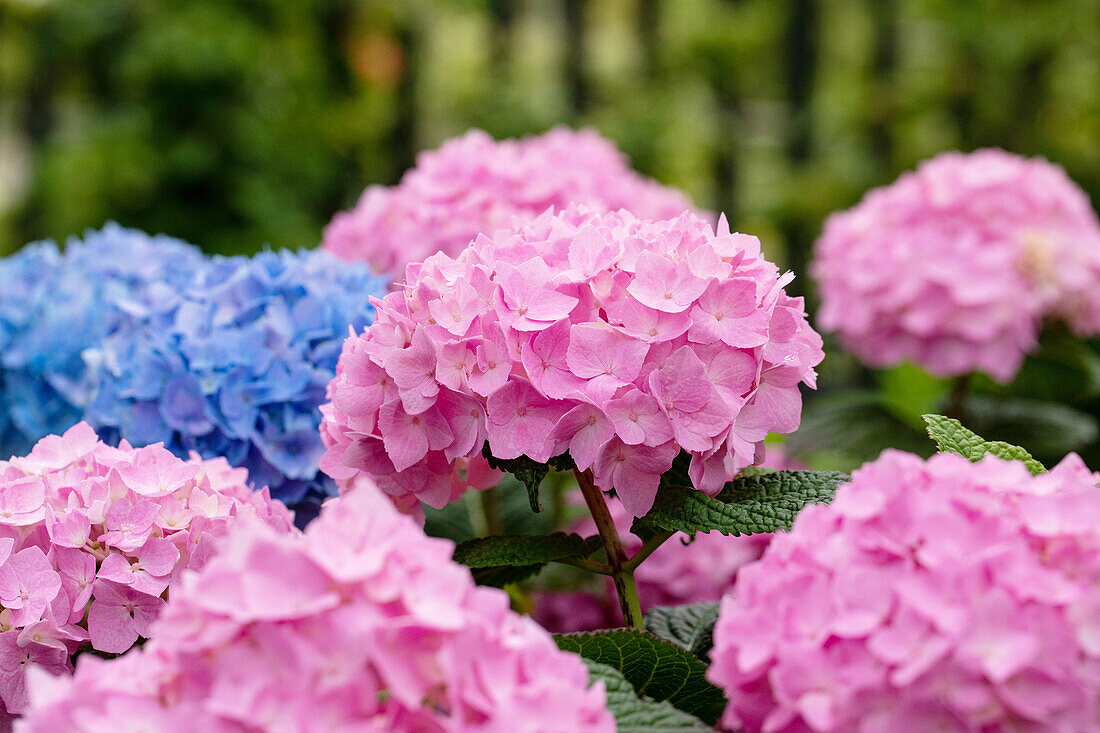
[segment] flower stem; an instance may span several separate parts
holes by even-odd
[[[624,566],[632,571],[634,570],[669,538],[673,536],[674,532],[661,531],[645,541],[639,550],[626,562]]]
[[[604,547],[626,626],[640,629],[644,628],[643,617],[632,567],[628,565],[628,560],[620,538],[600,489],[594,484],[591,469],[583,472],[573,469],[589,510],[594,520]]]
[[[551,519],[553,527],[558,527],[564,525],[565,507],[565,492],[561,481],[552,481],[550,484],[550,493]]]
[[[945,416],[958,420],[962,419],[963,412],[966,399],[969,393],[971,381],[971,374],[959,375],[955,380],[945,408]]]
[[[480,496],[488,536],[496,536],[503,535],[504,531],[501,510],[501,500],[499,487],[491,487],[481,491]]]

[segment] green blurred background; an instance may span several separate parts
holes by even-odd
[[[0,0],[0,254],[42,237],[62,238],[113,219],[130,226],[173,234],[217,252],[250,252],[262,246],[314,246],[332,213],[351,205],[368,182],[394,183],[421,150],[476,125],[499,137],[542,131],[557,123],[594,126],[617,142],[640,170],[685,189],[702,205],[727,212],[737,228],[761,235],[773,257],[801,272],[824,215],[940,150],[996,145],[1053,159],[1100,201],[1100,0],[1031,2],[732,0],[377,1],[179,0]]]

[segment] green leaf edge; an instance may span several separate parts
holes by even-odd
[[[696,532],[719,532],[724,535],[733,535],[770,533],[782,529],[789,530],[794,518],[800,510],[810,503],[830,503],[838,486],[850,480],[850,475],[836,471],[797,471],[783,470],[764,473],[755,472],[740,475],[730,482],[714,497],[707,496],[690,485],[676,485],[668,477],[678,470],[675,466],[664,476],[653,505],[644,517],[634,519],[631,531],[644,539],[654,534],[654,527],[663,531],[682,532],[692,537]],[[771,482],[789,480],[802,476],[813,478],[804,482],[823,492],[820,497],[808,500],[796,510],[789,520],[776,519],[769,529],[753,529],[753,523],[767,523],[767,518],[752,514],[744,507],[760,499],[732,501],[737,497],[765,487]],[[714,522],[709,524],[683,518],[684,506],[693,505],[700,511],[724,516],[727,521],[722,523]],[[734,526],[738,521],[742,523],[740,527]]]
[[[716,724],[727,704],[723,692],[706,678],[706,665],[690,652],[669,641],[643,630],[622,628],[611,630],[552,635],[559,648],[595,662],[607,663],[586,655],[585,640],[606,638],[620,653],[620,665],[626,661],[621,657],[622,647],[615,643],[615,639],[628,639],[650,645],[655,656],[662,649],[668,656],[664,658],[679,660],[687,669],[679,685],[665,697],[655,697],[647,694],[649,683],[658,678],[657,672],[660,667],[662,658],[658,656],[648,679],[644,681],[641,690],[627,677],[638,693],[659,700],[666,700],[678,709],[711,724]],[[694,679],[703,682],[699,689],[683,694],[685,687]],[[613,664],[609,665],[622,672],[621,668]],[[661,682],[668,683],[668,678],[661,678]]]
[[[720,601],[705,601],[696,603],[673,606],[653,606],[646,613],[644,622],[647,631],[654,635],[689,651],[706,664],[710,663],[709,652],[713,647],[713,630],[718,618],[720,609]],[[682,620],[681,626],[685,627],[690,631],[686,637],[676,628],[677,619]]]
[[[607,707],[615,718],[617,733],[656,733],[686,731],[714,731],[712,727],[696,717],[677,708],[667,701],[656,701],[638,694],[622,672],[612,666],[604,664],[582,657],[582,661],[588,669],[590,685],[600,680],[604,684],[607,696]]]
[[[962,425],[959,420],[938,414],[926,414],[921,416],[925,423],[928,435],[936,444],[941,453],[953,453],[964,457],[973,462],[979,461],[986,455],[992,454],[1006,460],[1015,460],[1023,462],[1033,476],[1045,472],[1046,468],[1025,449],[1002,441],[988,441]]]
[[[601,548],[599,536],[584,537],[575,533],[556,532],[548,535],[507,535],[476,538],[457,545],[453,554],[454,561],[474,569],[506,566],[519,567],[550,562],[573,557],[588,557]],[[525,554],[511,561],[501,561],[501,557],[509,548]],[[499,554],[494,555],[493,550],[499,550]]]
[[[513,459],[500,459],[492,455],[488,442],[482,447],[482,454],[491,468],[512,474],[526,487],[531,510],[539,514],[543,509],[540,500],[540,487],[542,482],[549,473],[550,467],[560,471],[571,470],[575,464],[567,452],[553,457],[547,463],[541,463],[522,455]]]

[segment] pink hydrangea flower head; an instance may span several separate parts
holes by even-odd
[[[907,453],[889,451],[857,471],[829,506],[813,505],[800,512],[790,533],[777,535],[761,560],[741,569],[734,591],[722,599],[709,677],[726,691],[729,701],[723,725],[748,732],[954,730],[1086,731],[1095,729],[1100,716],[1100,511],[1099,474],[1091,473],[1075,454],[1049,472],[1032,477],[1023,464],[990,457],[974,464],[959,456],[942,454],[926,461]]]
[[[148,637],[150,627],[183,569],[199,569],[211,552],[214,540],[223,536],[231,523],[241,518],[265,522],[275,532],[291,532],[291,516],[283,505],[271,500],[267,491],[253,492],[244,469],[232,469],[224,459],[179,461],[158,444],[135,450],[124,442],[116,449],[103,444],[89,426],[81,422],[59,436],[48,436],[36,444],[29,455],[0,462],[0,713],[19,714],[27,704],[24,675],[31,662],[55,674],[71,669],[71,656],[84,641],[100,652],[123,653],[141,637]]]
[[[238,522],[218,553],[200,571],[182,576],[145,646],[113,661],[82,658],[71,681],[39,676],[30,679],[31,709],[16,729],[21,732],[121,730],[137,717],[156,722],[155,730],[266,731],[586,731],[611,733],[615,728],[602,684],[589,685],[587,670],[578,657],[558,650],[550,635],[529,619],[513,613],[503,591],[475,586],[468,571],[451,561],[452,543],[427,537],[412,518],[400,514],[380,490],[366,483],[329,504],[302,535],[279,533],[259,522]]]
[[[579,470],[593,470],[597,486],[617,493],[629,512],[640,517],[652,504],[659,478],[682,449],[691,453],[698,488],[712,493],[743,467],[752,464],[768,431],[790,432],[799,426],[802,382],[813,387],[822,353],[820,336],[807,324],[802,301],[783,292],[789,278],[763,258],[756,238],[730,233],[723,219],[717,229],[691,212],[664,221],[646,221],[624,211],[603,213],[575,205],[558,214],[549,211],[519,228],[481,237],[456,258],[440,253],[411,268],[404,288],[376,303],[377,319],[371,327],[347,340],[323,412],[322,436],[327,448],[321,468],[340,482],[367,473],[392,497],[414,496],[436,507],[454,499],[463,488],[453,480],[456,458],[479,456],[485,446],[500,460],[526,456],[541,462],[567,452]],[[446,303],[458,299],[464,304],[452,319]]]
[[[416,164],[395,187],[370,186],[352,211],[338,213],[325,230],[322,246],[343,259],[367,261],[379,273],[399,279],[408,263],[421,261],[438,251],[455,257],[479,234],[490,234],[517,221],[529,221],[549,208],[560,210],[575,202],[603,212],[624,208],[643,218],[666,219],[693,208],[687,197],[674,188],[666,187],[633,171],[622,153],[592,129],[575,131],[559,126],[542,135],[497,141],[478,129],[444,143],[439,149],[420,153]],[[458,314],[458,325],[471,293],[457,292],[436,306],[441,324]]]
[[[889,366],[905,361],[916,362],[938,376],[953,376],[981,370],[999,381],[1010,381],[1034,344],[1043,318],[1065,321],[1080,336],[1100,334],[1100,223],[1085,194],[1060,167],[1040,158],[1024,158],[994,148],[968,154],[946,153],[925,162],[890,185],[871,191],[854,208],[831,215],[818,242],[812,272],[821,289],[820,326],[838,333],[844,346],[872,366]]]

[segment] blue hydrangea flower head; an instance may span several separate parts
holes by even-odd
[[[359,331],[373,322],[372,296],[382,297],[388,283],[370,272],[366,265],[341,261],[324,251],[263,252],[253,257],[212,257],[185,282],[170,283],[176,299],[131,309],[132,317],[84,355],[95,373],[95,394],[85,417],[109,439],[125,439],[136,445],[160,441],[180,456],[194,450],[204,457],[225,456],[232,464],[247,467],[256,486],[268,485],[274,495],[296,511],[300,525],[315,515],[323,499],[336,493],[332,480],[319,473],[318,463],[323,450],[319,434],[320,410],[349,326]]]
[[[24,453],[42,436],[62,432],[81,418],[92,391],[84,358],[85,351],[95,346],[135,313],[155,309],[173,298],[167,279],[185,280],[190,269],[202,265],[202,253],[190,244],[164,236],[154,237],[110,223],[100,230],[87,232],[83,239],[70,238],[63,253],[53,242],[32,243],[0,263],[0,370],[0,459]]]

